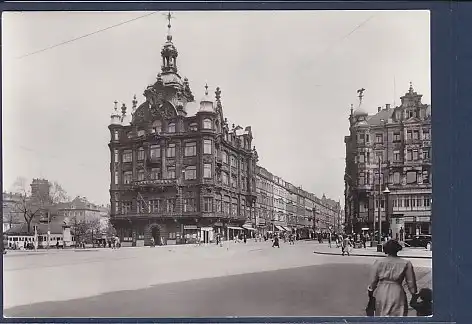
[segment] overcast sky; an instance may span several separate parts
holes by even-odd
[[[343,202],[343,183],[345,148],[343,140],[348,133],[349,104],[357,102],[356,89],[366,88],[364,104],[371,113],[388,103],[398,105],[411,80],[416,91],[424,95],[423,102],[430,103],[430,42],[429,11],[263,11],[241,12],[176,12],[172,25],[173,40],[179,52],[178,65],[179,73],[188,79],[197,101],[203,96],[206,81],[213,96],[216,85],[221,87],[223,110],[230,124],[251,125],[261,164],[271,172],[320,196],[324,193],[329,197]],[[9,189],[17,177],[42,177],[61,183],[71,196],[82,195],[97,203],[107,203],[109,199],[109,132],[107,128],[114,101],[125,102],[130,108],[133,94],[142,102],[144,89],[155,80],[161,64],[160,52],[167,30],[166,17],[160,12],[33,55],[25,55],[149,13],[145,12],[98,13],[44,12],[23,12],[2,14],[2,49],[3,171],[4,189]]]

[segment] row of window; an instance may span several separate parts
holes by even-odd
[[[151,168],[150,171],[143,169],[139,169],[137,172],[137,181],[150,180],[158,180],[167,179],[171,180],[176,179],[176,172],[174,166],[168,166],[165,173],[163,177],[163,175],[160,168]],[[195,180],[197,177],[197,173],[196,166],[187,166],[184,170],[183,174],[185,180]],[[212,164],[203,163],[203,178],[208,179],[212,178]],[[124,171],[122,175],[123,184],[130,184],[133,180],[133,171]],[[115,170],[115,184],[119,184],[119,172]]]
[[[431,205],[431,195],[416,195],[414,196],[397,196],[391,199],[392,207],[393,209],[410,208],[429,208]],[[361,205],[360,212],[366,212],[369,208],[367,200],[363,202],[365,203]],[[385,199],[382,199],[380,202],[381,209],[385,208]],[[375,208],[378,209],[379,207],[379,200],[375,198]]]
[[[158,120],[156,120],[152,125],[151,133],[160,133],[163,131],[162,122]],[[211,119],[204,119],[202,123],[203,127],[203,129],[207,129],[211,130],[213,128],[213,124]],[[176,124],[172,122],[167,124],[166,131],[168,133],[175,133],[176,131]],[[193,123],[189,125],[190,132],[191,131],[197,131],[198,129],[197,123]],[[114,131],[113,139],[115,140],[119,140],[119,133],[118,131]],[[137,136],[138,134],[138,137],[146,135],[144,130],[139,130]]]
[[[197,154],[196,142],[185,143],[184,150],[184,156],[196,156]],[[149,155],[151,159],[161,158],[161,145],[151,145],[150,148]],[[122,154],[122,163],[128,163],[133,161],[133,150],[124,150]],[[176,144],[172,143],[167,145],[166,150],[166,157],[172,158],[176,156]],[[212,154],[212,140],[203,140],[203,154]],[[139,147],[137,151],[137,160],[142,162],[145,158],[145,151],[143,147]],[[117,162],[119,161],[119,150],[115,149],[114,152],[114,161]]]
[[[169,199],[165,199],[139,200],[137,203],[137,213],[176,213],[176,198],[171,198]],[[222,212],[229,215],[238,215],[238,204],[236,199],[233,199],[232,202],[227,201],[223,201],[219,199],[214,200],[212,197],[203,197],[203,212]],[[182,207],[184,212],[197,212],[196,198],[184,198]],[[123,201],[119,202],[115,202],[115,208],[121,203],[121,214],[128,214],[133,213],[132,205],[132,201]],[[239,207],[239,215],[250,215],[250,206],[244,206],[243,201]]]
[[[368,172],[359,172],[358,185],[365,185],[378,184],[380,179],[380,183],[384,185],[384,178],[383,174],[379,179],[378,171],[371,172],[367,171]],[[406,184],[414,184],[418,183],[421,174],[422,183],[427,184],[425,183],[430,183],[430,173],[428,170],[424,170],[421,172],[413,170],[406,172]],[[402,184],[402,173],[398,171],[394,171],[390,176],[389,183],[398,184]]]
[[[406,130],[406,140],[420,140],[420,130]],[[370,134],[363,133],[359,133],[357,136],[358,143],[362,144],[370,142]],[[422,129],[421,136],[422,140],[431,140],[430,129]],[[380,144],[384,142],[384,133],[376,133],[375,136],[375,143]],[[393,132],[393,142],[401,142],[401,132]]]
[[[406,161],[416,161],[420,160],[420,154],[422,160],[428,160],[431,158],[430,154],[432,148],[426,147],[421,149],[421,154],[419,149],[408,149],[406,152]],[[357,158],[358,163],[378,163],[379,160],[384,161],[384,151],[380,151],[375,153],[375,161],[372,161],[370,152],[360,152]],[[402,162],[402,155],[400,151],[397,150],[393,152],[393,162]]]

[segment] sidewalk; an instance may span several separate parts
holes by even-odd
[[[432,259],[432,251],[422,248],[405,248],[397,254],[401,257],[408,258]],[[366,249],[362,248],[357,248],[355,249],[351,248],[350,253],[351,256],[379,257],[385,256],[384,252],[377,252],[376,247],[367,247]],[[314,254],[335,255],[342,255],[341,248],[336,248],[336,244],[332,244],[331,249],[328,244],[314,244]]]

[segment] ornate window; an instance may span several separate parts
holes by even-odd
[[[205,163],[203,166],[203,175],[205,179],[209,179],[212,178],[212,165],[210,164]]]
[[[119,140],[119,133],[116,129],[113,133],[113,138],[115,141]]]
[[[204,147],[203,153],[206,154],[212,154],[212,141],[210,140],[205,140],[203,141]]]
[[[400,172],[394,172],[393,177],[393,183],[396,184],[400,184]]]
[[[212,120],[210,119],[204,119],[203,122],[203,128],[206,129],[212,129]]]
[[[119,175],[118,171],[115,171],[114,174],[114,184],[119,184]]]
[[[132,203],[128,201],[123,201],[122,204],[122,214],[127,214],[131,213],[132,207]]]
[[[168,167],[167,170],[167,179],[174,179],[176,178],[175,167]]]
[[[190,131],[198,131],[198,127],[197,123],[191,123],[189,127]]]
[[[213,205],[212,207],[213,202],[213,198],[209,197],[204,197],[204,206],[203,211],[206,212],[212,212],[213,210]]]
[[[166,155],[168,157],[175,157],[175,153],[176,145],[174,144],[169,144],[167,148],[167,152]]]
[[[187,156],[196,156],[196,142],[185,143],[185,150],[184,155]]]
[[[185,168],[185,174],[184,172],[185,178],[185,180],[192,180],[196,179],[196,166],[189,166]]]
[[[417,182],[417,172],[415,171],[408,171],[407,174],[407,184],[413,184]]]
[[[176,132],[176,128],[175,123],[169,123],[168,126],[168,132],[170,133],[174,133]]]
[[[195,199],[193,198],[187,198],[185,199],[184,200],[184,204],[183,209],[184,207],[184,212],[194,212],[196,208],[195,209],[196,204],[195,203]]]
[[[114,161],[115,163],[119,163],[119,152],[116,148],[114,151]]]
[[[139,162],[140,161],[144,160],[144,149],[145,148],[142,147],[138,148],[137,158]]]
[[[160,133],[162,130],[162,124],[160,120],[157,120],[153,122],[152,127],[152,133]]]
[[[428,129],[423,129],[423,140],[430,140],[431,138],[430,130]]]
[[[161,203],[160,199],[152,199],[154,200],[150,200],[149,203],[151,210],[151,212],[156,213],[160,212],[161,210]]]
[[[175,211],[176,204],[176,200],[174,199],[167,199],[166,204],[166,206],[167,210],[166,208],[167,213],[174,213]]]
[[[145,171],[141,169],[142,170],[139,170],[137,175],[138,177],[138,181],[142,181],[145,180]]]
[[[222,159],[223,163],[229,164],[228,163],[228,154],[224,151],[222,151],[221,154]]]
[[[130,150],[125,150],[124,152],[123,150],[122,160],[124,163],[128,162],[132,162],[132,151]]]
[[[123,183],[126,184],[130,184],[132,180],[132,171],[126,171],[124,172],[123,173]]]
[[[160,179],[160,169],[158,168],[153,168],[151,169],[151,173],[150,175],[152,180],[156,180]]]
[[[150,153],[151,159],[160,158],[161,154],[161,152],[160,145],[151,145],[150,149]]]

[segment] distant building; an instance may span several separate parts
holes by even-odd
[[[50,196],[50,189],[51,185],[48,180],[44,179],[33,179],[31,185],[30,183],[31,189],[31,198],[40,201],[46,202],[45,200],[46,198],[48,203],[49,202]]]
[[[256,187],[257,193],[256,210],[257,224],[263,233],[270,232],[286,231],[296,234],[299,239],[309,238],[314,231],[327,233],[330,231],[334,232],[339,229],[338,223],[341,207],[339,203],[327,198],[323,195],[322,199],[317,198],[315,195],[295,186],[279,177],[274,175],[261,166],[257,166],[256,171]]]
[[[61,213],[61,215],[65,218],[70,222],[79,221],[91,221],[98,220],[104,222],[100,219],[108,217],[108,211],[106,207],[95,204],[88,201],[86,197],[76,196],[72,201],[58,204],[54,207]]]
[[[23,214],[19,213],[17,208],[15,207],[17,203],[21,201],[22,197],[20,194],[16,193],[7,192],[3,192],[2,197],[3,209],[2,207],[3,223],[3,233],[15,225],[21,224],[25,221]]]
[[[363,229],[374,230],[374,226],[378,219],[379,211],[382,223],[382,230],[385,234],[389,233],[395,238],[402,228],[406,235],[431,234],[432,175],[431,170],[431,106],[421,102],[422,95],[416,93],[411,84],[408,91],[401,99],[401,105],[397,107],[379,107],[376,114],[369,115],[362,105],[362,95],[359,107],[355,111],[351,107],[350,124],[350,135],[345,137],[346,149],[345,193],[345,214],[346,226],[349,231],[359,232]],[[388,196],[382,192],[388,187],[390,192]]]

